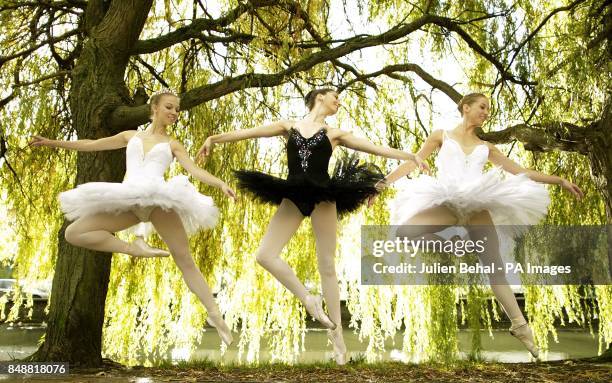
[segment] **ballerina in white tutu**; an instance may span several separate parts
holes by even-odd
[[[504,225],[501,230],[510,229],[509,235],[517,234],[515,227],[535,224],[546,215],[549,199],[548,192],[541,183],[558,184],[579,199],[584,195],[578,186],[560,177],[548,175],[522,167],[507,157],[492,144],[481,140],[475,135],[475,129],[481,126],[489,115],[489,101],[484,94],[473,93],[464,97],[458,104],[458,108],[463,117],[463,122],[451,131],[436,130],[428,137],[417,155],[424,159],[439,148],[436,160],[437,177],[423,175],[408,181],[389,204],[392,225],[403,225],[396,231],[399,237],[418,238],[438,232],[455,225],[466,225],[471,240],[486,240],[486,252],[479,255],[484,264],[501,264],[499,241],[495,225]],[[522,314],[503,272],[489,274],[490,286],[512,323],[510,332],[522,342],[535,358],[539,355],[530,327]],[[382,183],[388,185],[408,174],[414,169],[413,162],[405,162],[384,178]],[[484,173],[484,167],[488,160],[498,167]],[[502,169],[509,173],[504,175]]]
[[[163,175],[175,158],[190,173],[202,182],[220,188],[227,197],[235,198],[235,192],[223,182],[197,166],[190,157],[181,143],[169,137],[166,128],[177,120],[179,111],[179,98],[170,91],[163,91],[151,97],[152,125],[143,132],[132,130],[122,132],[114,136],[95,140],[61,141],[34,136],[30,145],[88,151],[112,150],[126,147],[126,177],[122,183],[94,182],[83,184],[74,189],[61,193],[59,197],[62,210],[69,220],[74,220],[65,231],[65,239],[73,245],[104,252],[123,253],[139,257],[154,257],[170,255],[166,251],[149,247],[142,239],[129,243],[112,235],[142,222],[150,222],[167,245],[190,290],[197,295],[208,311],[208,322],[217,329],[223,341],[229,345],[232,341],[231,332],[222,317],[209,287],[190,254],[187,234],[213,227],[217,222],[218,210],[210,197],[200,194],[185,176],[180,175],[166,181]]]

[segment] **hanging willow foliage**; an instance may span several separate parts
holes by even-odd
[[[342,88],[342,108],[331,124],[379,143],[415,152],[434,129],[450,128],[459,118],[450,101],[472,90],[490,94],[493,108],[486,132],[505,131],[520,124],[539,129],[535,135],[528,130],[502,137],[487,136],[514,160],[526,166],[575,181],[587,194],[580,204],[557,186],[548,187],[552,201],[545,225],[600,225],[610,223],[609,203],[601,194],[606,179],[575,135],[594,129],[604,112],[609,76],[601,68],[606,42],[600,34],[603,1],[576,1],[567,9],[558,9],[556,2],[517,1],[511,8],[497,1],[440,2],[422,1],[290,1],[254,6],[222,25],[217,20],[242,6],[240,0],[206,2],[206,13],[197,2],[175,1],[155,2],[149,13],[122,77],[125,84],[108,98],[137,109],[138,101],[128,95],[140,87],[149,93],[167,85],[181,93],[188,107],[170,132],[194,155],[208,135],[256,126],[275,119],[300,119],[304,114],[302,96],[313,87],[334,85]],[[58,139],[79,139],[74,99],[83,96],[72,91],[80,73],[66,74],[89,57],[79,56],[90,43],[88,25],[54,45],[61,55],[75,55],[62,66],[57,54],[44,47],[5,61],[13,52],[34,47],[44,33],[32,35],[32,30],[53,23],[57,36],[69,31],[71,25],[82,25],[86,15],[80,4],[66,12],[42,5],[0,6],[0,82],[15,87],[0,90],[0,130],[9,147],[1,177],[0,266],[12,268],[12,276],[25,284],[53,279],[64,222],[55,197],[73,186],[78,174],[88,174],[75,152],[27,148],[28,137],[36,133]],[[410,361],[452,360],[458,357],[458,326],[465,324],[472,330],[470,357],[481,357],[481,329],[491,329],[502,313],[487,286],[367,286],[360,284],[360,225],[389,223],[386,202],[394,192],[388,190],[378,198],[375,205],[339,222],[337,262],[341,291],[351,316],[350,326],[367,345],[366,360],[379,361],[389,339],[402,335],[401,349]],[[240,196],[236,203],[204,184],[199,191],[213,197],[221,212],[220,222],[213,230],[201,232],[189,239],[193,257],[212,287],[228,324],[239,333],[239,358],[246,363],[258,363],[261,347],[268,351],[273,361],[292,362],[303,352],[308,317],[299,302],[255,262],[254,254],[275,209]],[[103,327],[102,354],[121,362],[155,364],[167,359],[172,348],[192,350],[201,339],[206,317],[205,309],[188,289],[172,259],[135,259],[116,253],[112,259]],[[557,323],[575,323],[598,333],[601,353],[612,341],[612,292],[610,286],[524,286],[526,309],[539,344],[547,350],[549,333],[556,340]],[[233,169],[255,169],[286,176],[284,145],[280,137],[220,145],[202,166],[217,177],[231,182]],[[307,219],[281,255],[306,285],[317,291],[319,283],[314,242]],[[195,19],[204,19],[215,25],[155,51],[144,43],[177,30],[192,31]],[[9,313],[4,310],[9,294],[0,298],[0,320],[16,320],[20,304],[31,308],[33,301],[16,290],[11,297],[17,301]],[[368,45],[358,45],[387,30],[399,30],[426,18],[423,25],[400,36],[387,35]],[[243,82],[237,89],[225,91],[234,78],[255,73],[279,76]],[[388,172],[400,163],[362,155]],[[317,54],[333,52],[340,46],[347,53],[310,63]],[[87,139],[109,134],[104,123],[88,132]],[[577,124],[573,129],[557,129],[556,120]],[[170,170],[171,175],[184,172],[176,163]],[[106,117],[110,126],[114,115],[95,110]],[[92,10],[89,22],[100,22]],[[36,81],[57,70],[56,76]],[[16,41],[28,42],[15,48]],[[163,245],[155,236],[152,243]]]

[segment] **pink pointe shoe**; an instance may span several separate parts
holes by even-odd
[[[305,299],[304,305],[307,311],[312,317],[318,321],[324,326],[329,329],[336,329],[336,324],[332,322],[329,318],[325,313],[322,306],[322,298],[319,296],[315,296],[308,294]]]
[[[226,323],[223,319],[220,314],[209,314],[207,318],[207,323],[216,329],[220,337],[225,344],[229,347],[233,342],[233,337],[230,329]]]
[[[518,326],[513,328],[512,326],[510,329],[510,333],[520,341],[521,341],[534,358],[538,358],[539,354],[539,350],[537,346],[534,342],[533,334],[531,329],[527,323]]]
[[[132,255],[138,257],[148,258],[159,257],[167,257],[171,254],[168,251],[152,247],[145,242],[141,237],[138,237],[130,244],[132,249],[134,250]]]
[[[344,342],[342,334],[342,327],[338,326],[333,330],[327,330],[328,338],[332,343],[334,355],[334,359],[337,365],[345,365],[347,362],[347,351]]]

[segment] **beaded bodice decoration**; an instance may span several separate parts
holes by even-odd
[[[305,139],[297,129],[292,127],[289,131],[289,135],[287,143],[287,154],[289,173],[289,178],[300,176],[305,176],[316,181],[321,181],[330,180],[327,171],[332,151],[332,146],[327,136],[325,128],[321,128],[312,136]]]

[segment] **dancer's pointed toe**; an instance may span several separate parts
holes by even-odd
[[[215,315],[209,314],[207,318],[208,324],[215,328],[223,342],[229,347],[233,342],[233,336],[231,330],[223,319],[220,314]]]
[[[347,350],[343,340],[342,331],[342,327],[338,326],[333,330],[327,330],[328,335],[328,339],[331,341],[333,348],[334,359],[337,365],[345,365],[347,362]]]
[[[527,322],[516,327],[511,327],[509,331],[513,336],[523,343],[526,348],[531,354],[534,358],[538,358],[539,354],[539,349],[534,340],[532,331]]]
[[[314,318],[327,328],[332,330],[336,328],[336,324],[332,322],[326,314],[323,309],[322,302],[322,298],[319,296],[310,295],[310,293],[306,298],[304,304],[308,313]]]
[[[138,257],[150,258],[157,257],[167,257],[171,254],[167,251],[162,249],[152,247],[144,241],[144,239],[138,237],[131,243],[131,247],[133,250],[131,255]]]

